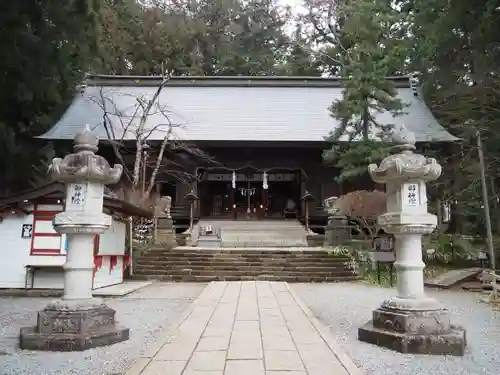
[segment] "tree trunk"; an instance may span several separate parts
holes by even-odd
[[[363,111],[363,117],[362,122],[363,120],[362,129],[363,140],[365,140],[365,141],[369,139],[369,114],[368,101],[369,100],[365,99],[365,103]]]

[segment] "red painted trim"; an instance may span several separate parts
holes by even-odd
[[[59,249],[53,248],[36,248],[32,250],[36,252],[50,252],[59,254]]]
[[[96,234],[94,237],[94,253],[97,257],[99,251],[100,241],[100,236]]]
[[[94,256],[94,265],[93,276],[93,280],[95,279],[95,275],[98,270],[102,268],[103,261],[103,257],[101,256]]]
[[[30,255],[33,255],[34,248],[34,244],[35,236],[33,233],[35,233],[36,223],[36,215],[33,214],[32,229],[32,234],[30,250]],[[35,212],[37,207],[36,204],[34,204],[34,208]]]
[[[34,204],[33,220],[32,237],[30,252],[30,255],[58,256],[65,256],[65,254],[61,254],[61,250],[60,247],[56,249],[55,248],[49,249],[42,249],[34,248],[34,242],[37,237],[55,237],[62,238],[61,234],[57,233],[37,233],[36,228],[36,223],[39,221],[49,221],[53,220],[54,216],[61,211],[38,211],[38,204]]]
[[[65,255],[66,254],[54,253],[56,252],[50,253],[51,252],[43,253],[35,253],[37,252],[30,254],[30,256],[43,256],[64,257]],[[34,250],[37,251],[39,250]]]
[[[95,234],[97,235],[94,235],[94,247],[93,251],[94,257],[94,266],[92,284],[92,288],[94,288],[95,279],[95,275],[98,270],[102,267],[102,257],[98,255],[97,256],[99,244],[99,235]]]
[[[122,280],[124,280],[126,275],[125,273],[127,269],[128,268],[129,268],[131,264],[130,260],[130,256],[129,255],[125,255],[124,257],[123,255],[122,266]]]
[[[62,235],[58,233],[36,233],[32,234],[35,235],[39,237],[61,237]]]
[[[53,216],[39,216],[36,214],[35,213],[35,217],[37,221],[51,221],[53,220]]]
[[[35,216],[40,219],[45,218],[45,220],[52,220],[55,215],[61,212],[63,212],[62,210],[54,211],[41,211],[35,210],[34,213]],[[48,218],[50,215],[50,219]]]
[[[105,254],[97,254],[100,256],[111,256],[124,257],[128,255],[123,254],[119,254],[107,253]]]
[[[111,274],[114,268],[117,266],[118,262],[118,257],[116,256],[110,256],[110,265],[109,274]]]
[[[125,270],[126,267],[130,266],[130,256],[128,255],[124,255],[123,258],[123,269]]]

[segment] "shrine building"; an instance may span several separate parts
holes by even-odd
[[[299,218],[305,214],[300,198],[308,191],[320,207],[325,198],[342,194],[350,188],[334,183],[339,171],[324,164],[322,157],[323,150],[331,146],[325,139],[340,123],[328,113],[332,102],[342,98],[342,80],[338,78],[304,77],[172,77],[163,87],[147,116],[141,115],[162,82],[161,77],[109,76],[91,76],[79,90],[73,101],[60,120],[39,139],[71,142],[75,135],[87,125],[102,139],[101,152],[111,163],[118,162],[109,139],[118,145],[126,164],[133,165],[137,138],[146,139],[152,150],[157,149],[166,136],[175,145],[167,150],[166,163],[158,176],[158,189],[161,194],[172,196],[174,219],[181,221],[189,216],[188,203],[185,198],[192,190],[198,199],[195,208],[197,217],[246,218],[284,218],[288,216]],[[373,113],[377,122],[396,126],[404,124],[408,130],[415,133],[417,142],[450,142],[458,140],[439,124],[424,101],[419,87],[414,85],[411,77],[390,77],[404,105],[403,113],[395,118],[389,112]],[[152,171],[155,158],[146,151],[144,155],[143,171],[147,176]]]

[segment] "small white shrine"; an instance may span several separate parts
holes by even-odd
[[[53,227],[53,218],[66,208],[65,185],[57,181],[33,190],[0,199],[0,255],[2,259],[0,263],[0,289],[64,289],[63,267],[66,260],[67,246],[66,234],[56,233]],[[94,252],[93,289],[123,283],[125,270],[130,266],[130,256],[126,241],[130,229],[128,217],[151,217],[152,213],[109,195],[104,195],[103,211],[112,216],[111,227],[103,233],[95,235],[93,244]]]

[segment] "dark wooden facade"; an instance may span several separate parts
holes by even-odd
[[[237,219],[249,217],[245,214],[247,207],[247,196],[242,197],[242,189],[251,188],[255,195],[248,201],[251,205],[251,219],[257,219],[265,217],[274,218],[284,217],[286,200],[292,199],[296,205],[297,218],[302,220],[304,213],[304,204],[300,199],[307,191],[314,196],[315,201],[309,204],[311,219],[324,226],[327,214],[322,208],[323,200],[328,197],[341,195],[347,187],[342,188],[334,179],[338,174],[334,168],[323,163],[322,154],[325,144],[308,144],[299,142],[271,144],[264,142],[243,142],[239,144],[197,145],[212,158],[212,162],[200,161],[188,163],[187,171],[195,177],[188,183],[176,182],[176,189],[173,205],[174,218],[180,221],[187,217],[189,202],[184,198],[192,189],[199,199],[196,203],[195,212],[196,217],[221,217]],[[267,189],[263,188],[263,176],[265,172],[267,176]],[[233,171],[236,177],[235,185],[232,177]],[[362,186],[366,189],[371,186]]]

